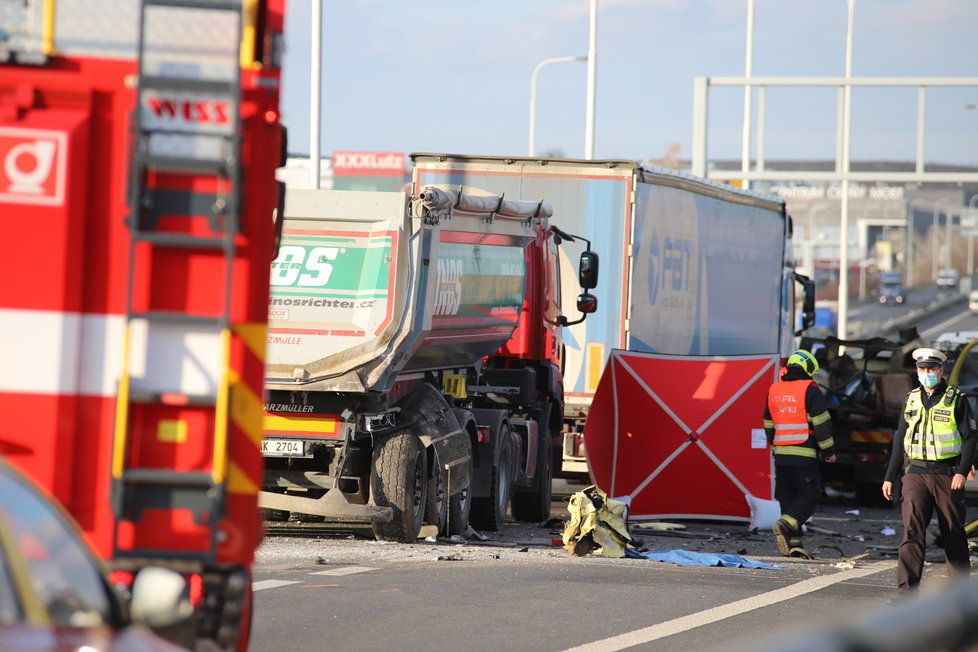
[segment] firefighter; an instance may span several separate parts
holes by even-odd
[[[893,484],[903,467],[901,510],[905,532],[899,548],[897,578],[899,591],[904,592],[916,589],[920,582],[925,556],[926,532],[935,507],[947,562],[956,573],[967,574],[970,570],[969,550],[963,522],[965,513],[964,485],[974,458],[976,425],[969,403],[957,387],[949,386],[942,376],[947,355],[933,348],[918,348],[912,354],[916,364],[920,386],[909,393],[903,415],[893,441],[890,460],[882,487],[882,493],[887,500],[892,500]]]
[[[821,480],[818,463],[819,450],[827,463],[835,463],[833,431],[824,396],[811,376],[820,369],[816,357],[808,351],[800,349],[790,355],[780,380],[770,387],[764,415],[764,427],[774,456],[776,477],[775,496],[781,507],[782,517],[772,526],[780,554],[787,556],[810,557],[803,547],[801,526],[814,514],[816,503],[821,493]]]

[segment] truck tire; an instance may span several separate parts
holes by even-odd
[[[470,486],[448,497],[448,520],[446,534],[450,536],[455,535],[462,535],[468,530],[472,502]],[[471,455],[471,442],[467,442],[469,459],[466,463],[467,467],[467,475],[470,479],[470,484],[474,473]]]
[[[545,430],[542,434],[537,457],[537,473],[529,490],[514,490],[512,500],[512,515],[515,520],[539,523],[548,519],[550,515],[552,488],[552,438],[549,430]]]
[[[400,433],[392,436],[374,448],[370,478],[370,489],[371,501],[374,505],[392,507],[394,514],[390,523],[376,523],[371,526],[377,540],[407,542],[415,541],[422,525],[426,506],[425,496],[428,482],[426,452],[418,438],[409,433]]]
[[[509,504],[512,481],[513,459],[514,455],[510,432],[508,424],[504,423],[500,433],[502,440],[498,463],[492,467],[490,481],[489,496],[472,499],[471,514],[470,520],[476,528],[491,531],[498,531],[502,527]]]
[[[437,525],[439,534],[443,534],[447,531],[448,511],[447,481],[446,472],[440,469],[436,458],[435,467],[428,482],[426,500],[425,523]]]

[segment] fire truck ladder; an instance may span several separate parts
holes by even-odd
[[[239,231],[241,94],[240,65],[244,2],[240,0],[142,0],[140,14],[137,104],[133,120],[133,153],[130,180],[130,243],[123,364],[118,386],[111,471],[113,509],[116,517],[112,542],[116,558],[143,559],[158,558],[214,563],[219,541],[218,524],[224,509],[226,480],[228,472],[228,430],[230,379],[230,316],[235,237]],[[218,335],[220,343],[220,369],[215,393],[187,394],[178,389],[145,391],[137,388],[131,376],[134,323],[145,324],[148,339],[157,328],[181,328]],[[168,248],[171,256],[190,256],[204,248],[223,253],[223,305],[219,315],[204,315],[151,309],[147,291],[146,310],[136,311],[133,303],[137,248],[151,259],[145,274],[152,283],[156,248]],[[137,465],[130,459],[133,442],[133,407],[138,406],[215,406],[211,469],[191,471]],[[210,527],[208,550],[179,551],[119,546],[120,522],[138,523],[147,510],[190,510],[196,523]],[[171,46],[174,61],[167,61],[167,44],[159,40],[161,30],[173,34],[213,19],[238,20],[234,49],[220,55],[208,54],[207,64],[228,72],[217,80],[213,74],[188,76],[186,52]],[[227,128],[219,131],[162,123],[152,109],[160,97],[193,98],[217,98],[227,109]],[[210,224],[209,237],[163,230],[158,224],[161,216],[206,215]],[[193,176],[194,183],[214,184],[215,191],[161,189],[149,182],[161,175]],[[178,441],[186,432],[185,422],[160,420],[158,436],[162,440]],[[154,375],[147,362],[144,378]]]

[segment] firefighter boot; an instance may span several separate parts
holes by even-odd
[[[787,520],[782,517],[775,522],[772,528],[777,545],[780,552],[783,556],[789,556],[792,546],[790,541],[794,536],[794,529]]]

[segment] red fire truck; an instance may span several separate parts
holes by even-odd
[[[92,546],[115,568],[132,573],[149,564],[172,568],[187,577],[198,607],[197,634],[225,649],[246,648],[250,614],[250,569],[260,535],[256,496],[262,479],[261,433],[263,365],[268,298],[268,264],[275,256],[274,215],[283,193],[273,177],[284,151],[284,133],[279,123],[279,70],[284,0],[143,0],[62,1],[5,3],[0,8],[0,213],[0,323],[4,337],[0,366],[0,454],[49,490],[77,520]]]

